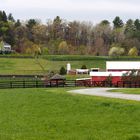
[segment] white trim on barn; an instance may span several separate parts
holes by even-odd
[[[123,74],[126,74],[126,71],[122,71],[120,72],[90,72],[90,76],[123,76]]]
[[[91,80],[91,78],[78,78],[80,79],[76,79],[76,81],[88,80]]]

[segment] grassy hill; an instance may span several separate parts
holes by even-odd
[[[86,68],[96,67],[105,68],[105,61],[103,60],[74,60],[76,61],[71,60],[67,60],[67,59],[64,61],[57,59],[59,60],[43,59],[41,58],[36,61],[36,59],[28,58],[0,58],[0,74],[41,74],[43,73],[42,69],[38,63],[39,62],[44,68],[46,72],[52,71],[57,72],[59,71],[62,66],[64,66],[66,69],[66,65],[68,62],[71,63],[72,69],[81,68],[82,65],[86,65],[88,67]]]
[[[41,58],[40,58],[37,60],[33,58],[0,58],[0,74],[41,74],[45,73],[42,70],[42,69],[38,63],[39,62],[44,68],[46,73],[50,71],[59,72],[60,69],[63,65],[66,69],[66,65],[67,63],[71,63],[71,65],[72,69],[81,68],[82,65],[86,65],[88,69],[89,68],[98,67],[102,69],[105,69],[105,62],[108,61],[114,60],[121,61],[132,61],[130,60],[140,61],[140,57],[132,57],[134,58],[126,57],[116,57],[112,58],[108,57],[99,57],[91,56],[73,55],[47,55],[49,56],[44,56]]]
[[[111,99],[96,97],[77,95],[74,96],[66,92],[70,88],[66,89],[56,88],[58,89],[24,89],[0,90],[0,138],[3,140],[52,140],[140,140],[140,108],[140,103],[133,101],[128,101],[116,99]]]

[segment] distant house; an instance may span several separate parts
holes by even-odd
[[[11,53],[12,49],[11,51],[11,45],[7,43],[2,41],[1,43],[0,41],[0,53],[2,54],[6,54]]]

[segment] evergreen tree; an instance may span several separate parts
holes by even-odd
[[[0,21],[4,20],[3,19],[3,13],[4,12],[0,11]]]
[[[118,17],[115,17],[114,21],[113,19],[114,28],[119,28],[123,27],[124,23],[123,22],[120,18],[121,17],[116,16]]]
[[[8,15],[8,20],[14,22],[15,22],[14,18],[11,13]]]
[[[133,37],[134,33],[136,29],[135,24],[134,26],[134,21],[131,19],[130,19],[126,22],[125,31],[124,32],[127,38],[129,38]]]
[[[15,24],[15,27],[21,26],[21,23],[19,19],[18,19]]]
[[[4,10],[2,13],[2,20],[5,22],[7,22],[7,16]]]
[[[134,24],[136,28],[136,29],[140,31],[140,20],[138,19],[136,19],[134,23]]]
[[[65,75],[66,73],[66,69],[63,67],[61,67],[60,69],[60,73],[59,71],[60,75]]]
[[[26,25],[29,29],[33,28],[33,25],[34,27],[37,23],[38,22],[34,19],[29,19],[27,24]]]

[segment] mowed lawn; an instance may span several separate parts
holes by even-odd
[[[82,65],[86,65],[88,67],[86,68],[98,67],[102,69],[105,69],[105,60],[92,60],[70,61],[59,61],[55,60],[55,61],[44,59],[38,59],[36,62],[36,59],[18,58],[0,58],[0,74],[33,74],[44,74],[44,72],[38,63],[39,62],[44,68],[46,73],[51,71],[58,72],[62,66],[66,68],[67,63],[71,63],[72,70],[73,69],[77,69],[82,67]]]
[[[140,102],[122,100],[116,99],[112,99],[90,96],[86,96],[78,95],[67,93],[68,90],[72,90],[69,88],[57,88],[49,89],[43,88],[45,89],[6,89],[0,90],[0,139],[5,140],[140,140]]]
[[[139,96],[140,92],[140,89],[138,88],[126,88],[122,89],[116,89],[110,90],[108,91],[115,92],[120,92],[128,94],[138,94]]]

